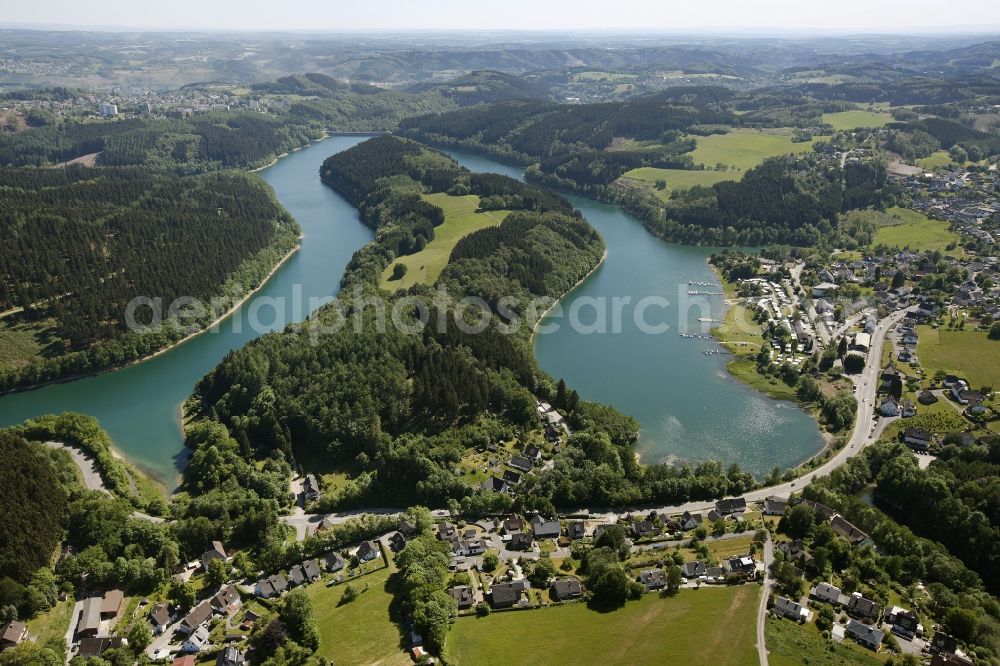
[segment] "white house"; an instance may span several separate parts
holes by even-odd
[[[182,646],[182,650],[187,653],[197,653],[202,651],[209,643],[209,630],[206,625],[201,625],[193,632],[189,636]]]

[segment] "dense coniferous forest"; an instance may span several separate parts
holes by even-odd
[[[164,312],[172,301],[185,295],[207,302],[213,297],[222,295],[219,311],[258,285],[277,260],[294,247],[299,229],[258,178],[241,172],[227,171],[185,177],[141,167],[88,168],[73,166],[63,169],[42,170],[30,168],[0,170],[5,205],[0,213],[0,225],[6,240],[0,251],[0,311],[15,311],[9,316],[22,322],[50,321],[51,341],[44,360],[4,373],[1,386],[10,387],[76,372],[96,370],[137,358],[213,320],[220,313],[202,312],[182,326],[166,326],[145,334],[128,331],[125,306],[135,297],[161,298]],[[144,324],[151,314],[147,307],[137,311],[137,319]]]

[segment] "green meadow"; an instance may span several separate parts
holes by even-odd
[[[874,244],[901,248],[908,247],[916,252],[924,250],[946,252],[957,256],[962,254],[961,248],[947,250],[947,246],[960,240],[959,236],[948,229],[948,223],[944,221],[934,220],[919,212],[898,207],[887,209],[887,213],[898,220],[899,224],[890,224],[880,227],[876,232]]]
[[[451,196],[444,193],[422,195],[425,200],[441,208],[445,214],[445,222],[434,229],[436,237],[422,250],[414,254],[398,257],[383,270],[381,286],[389,290],[406,289],[418,283],[434,284],[449,259],[452,249],[461,238],[475,231],[491,226],[499,225],[510,211],[479,211],[479,197],[475,195],[459,196]],[[406,273],[400,280],[390,280],[396,264],[403,264],[408,268]]]
[[[673,192],[689,189],[695,186],[709,186],[725,180],[735,180],[741,177],[741,172],[730,171],[669,169],[650,167],[643,167],[629,170],[621,177],[642,187],[649,187],[662,200],[667,201]],[[662,190],[655,189],[655,183],[663,179],[666,183],[666,188]]]
[[[815,140],[800,142],[793,142],[790,135],[748,130],[739,130],[721,135],[712,135],[705,137],[696,137],[697,147],[691,154],[695,163],[700,163],[710,167],[720,163],[745,171],[758,165],[769,157],[809,152]]]
[[[839,112],[823,114],[822,121],[832,126],[836,131],[860,128],[880,128],[892,121],[892,116],[887,113],[880,113],[862,110],[851,110]]]

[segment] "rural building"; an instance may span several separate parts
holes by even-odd
[[[776,496],[769,496],[764,500],[763,513],[765,515],[783,515],[787,507],[787,499]]]
[[[448,591],[449,595],[456,600],[459,610],[467,609],[472,607],[474,603],[473,591],[469,585],[453,586]]]
[[[225,647],[218,655],[216,661],[216,666],[243,666],[246,662],[246,656],[244,652],[234,647]]]
[[[154,605],[149,614],[149,619],[153,634],[158,635],[162,634],[170,624],[171,616],[168,605],[164,603],[159,603]]]
[[[847,623],[845,634],[850,637],[860,644],[874,651],[878,651],[884,637],[884,632],[874,627],[865,624],[856,620],[852,619]]]
[[[746,500],[741,497],[737,497],[733,498],[728,498],[717,501],[716,506],[716,510],[723,516],[727,516],[731,514],[744,512],[746,509]]]
[[[575,577],[559,578],[552,583],[551,588],[553,594],[557,600],[562,601],[579,597],[582,595],[582,586],[579,579]]]
[[[846,610],[849,615],[855,618],[873,623],[877,623],[881,618],[883,609],[881,605],[874,601],[863,597],[860,592],[855,592],[849,598]]]
[[[498,609],[511,607],[519,603],[526,588],[526,583],[522,580],[517,581],[494,583],[491,588],[490,596],[493,607]]]
[[[199,653],[208,645],[210,632],[206,626],[200,626],[183,642],[182,651],[189,653]]]
[[[824,582],[820,582],[810,590],[810,597],[822,601],[835,605],[842,605],[846,602],[839,588]]]
[[[228,556],[220,541],[213,541],[208,548],[203,554],[201,558],[202,563],[206,571],[211,561],[218,559],[224,561],[228,560]]]
[[[785,618],[800,622],[806,622],[809,617],[809,611],[800,604],[785,597],[778,597],[772,610],[778,615]]]
[[[99,634],[101,626],[101,616],[102,598],[98,597],[90,597],[83,602],[80,618],[76,631],[76,636],[80,638],[95,637]]]
[[[663,589],[667,584],[666,573],[661,569],[651,569],[640,572],[639,580],[649,591]]]
[[[24,641],[28,638],[28,630],[26,624],[18,621],[9,621],[3,628],[0,634],[0,649],[12,647]]]
[[[321,495],[321,492],[317,478],[312,474],[307,474],[303,482],[303,495],[307,501],[313,501],[318,500]]]

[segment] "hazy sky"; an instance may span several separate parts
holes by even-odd
[[[470,0],[98,0],[86,3],[79,0],[0,0],[0,23],[17,23],[158,28],[197,28],[269,30],[299,29],[364,31],[410,29],[513,29],[536,30],[609,29],[682,30],[696,28],[757,29],[763,28],[850,31],[965,28],[978,27],[983,30],[1000,25],[1000,3],[995,0],[755,0],[513,0],[490,2]]]

